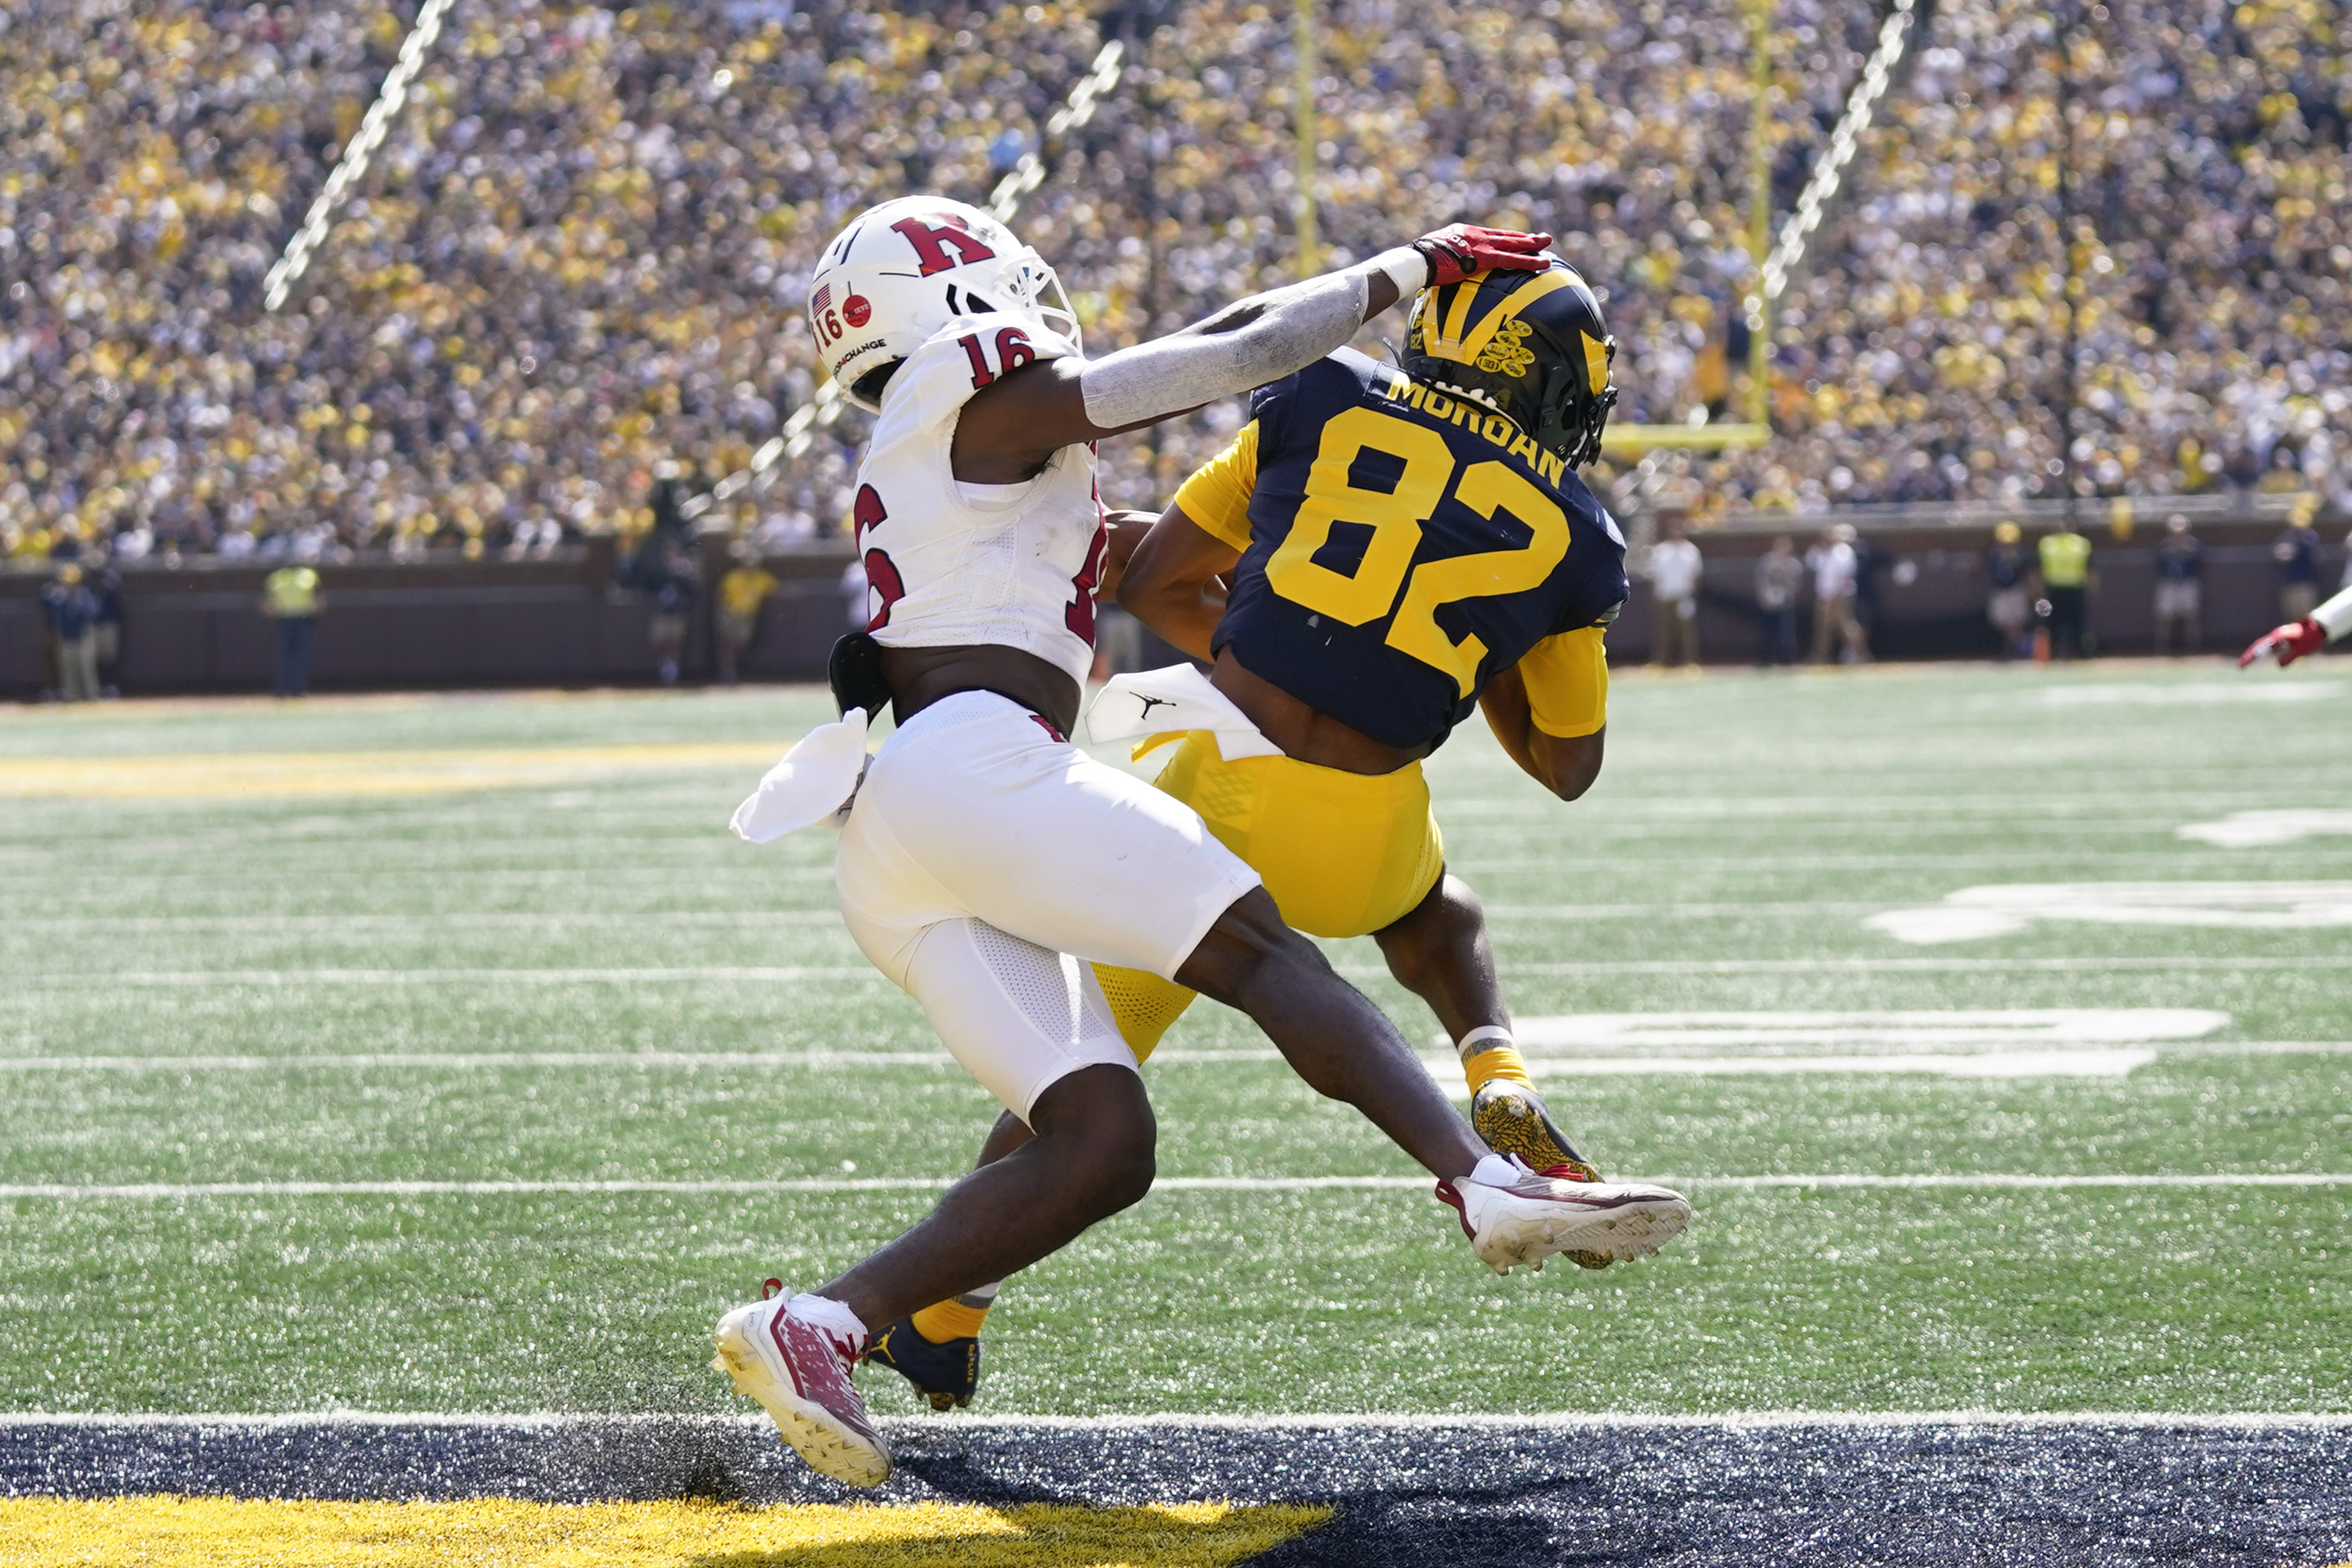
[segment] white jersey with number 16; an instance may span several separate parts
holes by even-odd
[[[1097,582],[1107,537],[1090,445],[1066,446],[1041,474],[1021,485],[978,485],[960,482],[951,471],[950,445],[963,404],[1000,376],[1036,360],[1073,355],[1073,345],[1028,319],[997,312],[959,319],[917,350],[889,382],[858,478],[854,511],[856,539],[868,578],[869,631],[885,647],[920,647],[992,644],[1015,647],[1056,666],[1083,685],[1091,665]]]

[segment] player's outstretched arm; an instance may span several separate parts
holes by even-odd
[[[2273,659],[2284,667],[2317,651],[2352,630],[2352,588],[2347,588],[2318,606],[2310,616],[2279,626],[2250,645],[2242,655],[2238,665],[2242,668],[2259,661]]]
[[[1211,640],[1226,607],[1225,576],[1240,563],[1242,552],[1200,527],[1178,504],[1171,504],[1136,547],[1118,586],[1118,602],[1160,637],[1188,655],[1202,660],[1212,659]]]
[[[1060,448],[1147,426],[1288,375],[1347,343],[1364,322],[1425,287],[1454,281],[1486,269],[1541,270],[1550,237],[1455,225],[1349,268],[1244,300],[1176,333],[1088,362],[1065,357],[1043,360],[1000,377],[963,405],[952,445],[955,478],[971,483],[1014,483],[1032,478]]]
[[[1493,732],[1513,761],[1526,773],[1563,801],[1575,801],[1586,793],[1597,778],[1603,762],[1605,725],[1588,734],[1571,737],[1552,736],[1536,726],[1524,675],[1517,666],[1496,674],[1482,689],[1478,699]]]

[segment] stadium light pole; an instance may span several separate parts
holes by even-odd
[[[1298,275],[1302,280],[1317,275],[1318,246],[1315,183],[1318,138],[1315,83],[1317,65],[1315,0],[1295,0],[1294,14],[1296,172],[1297,190],[1294,202],[1298,248]]]

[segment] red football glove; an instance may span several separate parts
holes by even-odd
[[[1428,261],[1431,274],[1427,287],[1438,287],[1460,282],[1475,273],[1490,269],[1540,271],[1549,265],[1541,254],[1553,238],[1548,234],[1529,234],[1455,223],[1422,237],[1412,245]]]
[[[2281,625],[2249,646],[2241,656],[2239,666],[2242,669],[2262,659],[2273,658],[2282,666],[2289,665],[2301,658],[2317,652],[2326,645],[2326,635],[2315,619],[2306,616],[2295,622]]]

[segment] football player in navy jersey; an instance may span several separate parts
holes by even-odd
[[[1211,680],[1281,752],[1280,757],[1227,759],[1213,733],[1187,731],[1160,780],[1256,868],[1298,928],[1318,935],[1375,934],[1402,982],[1427,1000],[1465,1053],[1480,1131],[1540,1167],[1585,1164],[1544,1113],[1511,1040],[1475,898],[1448,877],[1420,764],[1477,705],[1516,763],[1563,800],[1581,796],[1601,766],[1607,685],[1602,634],[1627,597],[1622,533],[1573,469],[1595,456],[1615,393],[1609,375],[1613,345],[1582,278],[1558,259],[1536,275],[1491,272],[1420,295],[1408,328],[1402,372],[1344,349],[1255,394],[1250,421],[1223,453],[1191,479],[1125,567],[1120,599],[1174,645],[1213,663]]]
[[[1473,1096],[1473,1124],[1488,1144],[1554,1176],[1599,1177],[1551,1118],[1515,1046],[1477,900],[1449,874],[1421,763],[1477,705],[1517,765],[1565,801],[1581,796],[1601,767],[1608,678],[1601,636],[1628,595],[1622,532],[1573,469],[1594,458],[1615,395],[1609,370],[1614,349],[1588,286],[1556,258],[1538,273],[1489,271],[1418,296],[1401,373],[1343,349],[1255,393],[1249,422],[1225,451],[1190,479],[1118,574],[1118,600],[1180,648],[1214,666],[1205,683],[1187,668],[1115,679],[1094,705],[1095,737],[1145,734],[1136,755],[1175,742],[1157,784],[1200,813],[1213,834],[1259,873],[1287,924],[1319,937],[1374,936],[1398,980],[1425,1000],[1455,1042]],[[894,1323],[875,1352],[941,1407],[971,1402],[991,1287]],[[1140,1061],[1193,995],[1159,974],[1096,964],[1117,1025]],[[1026,1130],[1003,1118],[982,1159],[1017,1146]],[[1605,1255],[1570,1254],[1589,1268],[1606,1266]]]

